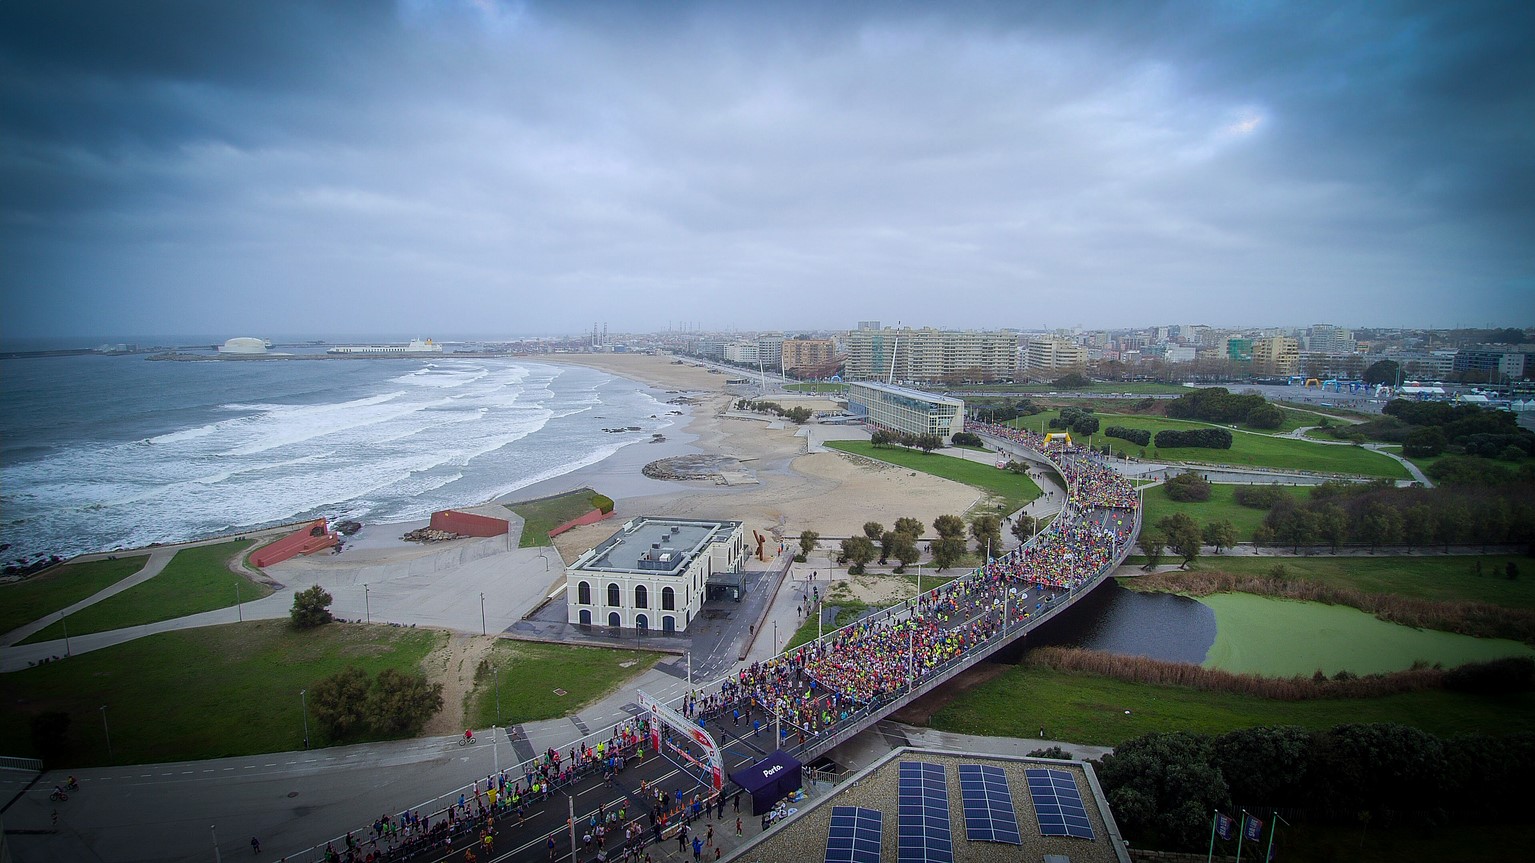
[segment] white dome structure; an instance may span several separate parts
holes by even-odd
[[[265,354],[267,350],[267,343],[263,339],[247,337],[238,337],[227,340],[217,351],[222,354]]]

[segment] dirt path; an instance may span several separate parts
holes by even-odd
[[[421,732],[421,736],[461,734],[466,727],[464,699],[473,688],[475,673],[479,663],[489,655],[494,639],[481,636],[464,635],[454,633],[444,647],[428,655],[422,664],[429,681],[443,683],[443,709],[428,721]]]

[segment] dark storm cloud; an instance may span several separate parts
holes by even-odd
[[[509,332],[578,330],[602,319],[623,330],[686,320],[722,327],[841,326],[869,317],[946,326],[1118,325],[1155,322],[1456,324],[1515,312],[1527,323],[1535,272],[1531,121],[1535,62],[1518,40],[1535,29],[1529,4],[1074,3],[1038,9],[1011,5],[532,3],[410,1],[398,3],[0,3],[0,275],[7,332],[364,331]]]

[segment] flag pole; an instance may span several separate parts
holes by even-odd
[[[1219,810],[1214,810],[1212,816],[1212,824],[1210,837],[1209,848],[1207,855],[1207,863],[1211,863],[1213,859],[1213,850],[1216,833],[1216,827],[1219,816]]]
[[[1242,818],[1238,826],[1238,833],[1239,839],[1236,859],[1236,863],[1240,863],[1243,843],[1245,837],[1247,822],[1247,814],[1245,809],[1241,809]]]
[[[1268,845],[1265,855],[1265,863],[1272,860],[1272,851],[1274,840],[1277,834],[1277,829],[1279,825],[1283,820],[1277,813],[1277,809],[1272,811],[1275,822],[1272,828]]]

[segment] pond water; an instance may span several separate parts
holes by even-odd
[[[1217,594],[1198,600],[1178,595],[1134,592],[1111,580],[1077,602],[1073,608],[1028,637],[1026,647],[1053,645],[1073,646],[1169,661],[1195,663],[1230,671],[1275,676],[1310,675],[1319,668],[1329,676],[1344,668],[1357,674],[1404,670],[1418,660],[1450,666],[1508,656],[1535,656],[1535,648],[1510,640],[1479,638],[1388,623],[1353,608],[1270,598],[1246,594]]]

